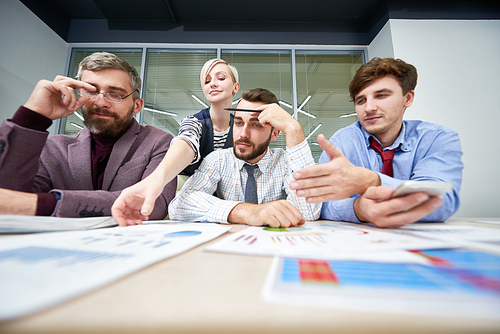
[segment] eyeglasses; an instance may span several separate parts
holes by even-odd
[[[99,92],[95,91],[93,92],[83,88],[79,88],[78,91],[80,95],[80,96],[84,96],[92,98],[98,96],[96,95],[102,94],[103,98],[107,101],[113,103],[121,103],[123,100],[137,91],[139,90],[137,89],[136,89],[129,94],[123,97],[120,95],[115,93],[103,92]]]

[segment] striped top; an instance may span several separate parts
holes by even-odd
[[[195,153],[195,156],[190,164],[194,164],[198,162],[201,156],[200,151],[200,141],[202,134],[202,125],[200,121],[192,115],[188,115],[181,122],[179,129],[179,133],[171,142],[171,146],[177,139],[182,139],[188,143],[191,147]],[[214,150],[217,150],[223,148],[229,133],[230,128],[229,127],[223,132],[218,132],[214,130]]]
[[[229,133],[230,128],[228,127],[225,131],[221,132],[219,132],[214,129],[214,150],[222,149],[223,148]]]

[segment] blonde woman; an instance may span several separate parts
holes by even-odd
[[[179,174],[192,175],[205,156],[216,149],[232,147],[232,133],[233,115],[224,108],[231,108],[233,98],[239,89],[237,69],[220,59],[211,59],[205,63],[201,71],[200,78],[202,90],[211,107],[202,110],[197,114],[184,118],[181,123],[178,136],[173,139],[167,153],[160,164],[151,175],[134,185],[123,190],[113,205],[112,214],[117,223],[123,226],[140,224],[143,220],[147,220],[154,207],[156,200],[166,184]]]

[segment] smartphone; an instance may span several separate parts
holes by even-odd
[[[431,197],[435,196],[439,196],[444,194],[452,190],[453,186],[451,183],[438,181],[404,181],[394,192],[391,198],[403,196],[413,193],[418,192],[423,192],[427,193]]]

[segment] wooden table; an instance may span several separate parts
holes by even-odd
[[[0,324],[0,333],[96,333],[264,333],[421,333],[500,333],[500,321],[485,321],[413,316],[398,316],[378,310],[371,312],[357,312],[266,303],[261,301],[260,294],[273,258],[207,252],[203,251],[207,243],[182,254],[158,263],[126,277],[112,284],[37,314]],[[242,225],[233,225],[229,233],[234,233],[247,227]],[[464,224],[459,219],[447,223]],[[215,242],[228,235],[224,234],[210,243]],[[477,226],[500,227],[478,223]]]

